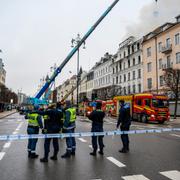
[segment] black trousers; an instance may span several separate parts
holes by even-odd
[[[122,142],[123,146],[124,151],[125,150],[129,150],[129,139],[128,134],[122,134],[121,137]],[[121,126],[121,131],[129,131],[129,127],[130,126],[126,127]]]
[[[50,150],[50,144],[52,139],[53,141],[54,155],[57,155],[59,150],[59,145],[58,138],[46,138],[44,144],[44,152],[45,150],[44,156],[45,158],[49,158],[48,157]],[[47,128],[47,133],[51,134],[52,132],[52,134],[59,133],[60,129],[59,127],[53,127],[51,128]]]
[[[101,149],[102,151],[104,147],[103,138],[105,136],[92,136],[92,146],[94,151],[97,151],[98,147],[99,144],[100,151]],[[92,126],[91,132],[103,132],[103,127],[101,126]]]

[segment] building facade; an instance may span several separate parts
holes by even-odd
[[[0,59],[0,84],[5,85],[6,75],[6,71],[5,71],[3,62],[1,58]]]
[[[93,98],[104,100],[110,99],[111,95],[112,81],[112,66],[111,68],[112,60],[113,56],[108,53],[106,53],[101,59],[100,61],[96,63],[97,64],[93,67],[94,75],[94,88],[92,94],[93,94]]]
[[[141,39],[136,41],[134,37],[132,36],[131,36],[121,43],[119,44],[119,48],[117,52],[114,56],[114,59],[112,65],[112,81],[114,89],[114,95],[123,95],[135,93],[139,93],[143,91],[142,85],[143,81],[142,78],[143,69],[142,62],[142,56]]]
[[[178,16],[175,23],[166,23],[163,25],[157,28],[156,29],[145,36],[144,36],[142,45],[143,53],[143,64],[144,74],[143,83],[144,91],[147,92],[152,92],[159,93],[163,92],[164,84],[164,78],[163,76],[164,72],[163,70],[167,68],[176,68],[180,69],[180,16]]]
[[[66,100],[70,100],[73,104],[75,100],[75,95],[73,90],[71,93],[72,87],[73,89],[76,85],[76,75],[73,76],[69,79],[68,79],[61,85],[57,87],[57,102],[61,101],[65,96],[67,96]]]

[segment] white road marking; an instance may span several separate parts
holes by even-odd
[[[171,136],[180,137],[180,135],[174,134],[170,134]]]
[[[0,152],[0,159],[1,161],[6,153],[4,152]]]
[[[127,180],[151,180],[142,175],[133,175],[131,176],[123,176],[122,179]]]
[[[89,145],[89,148],[93,149],[92,145]]]
[[[19,132],[15,131],[11,134],[15,134],[14,135],[18,133]]]
[[[82,142],[86,142],[88,141],[82,138],[77,138]]]
[[[9,148],[11,144],[11,142],[8,142],[4,144],[3,148]]]
[[[126,165],[125,165],[119,161],[112,157],[107,157],[107,159],[119,167],[126,167]]]
[[[19,119],[20,120],[16,120],[19,122],[23,121]]]
[[[173,171],[168,171],[160,172],[160,174],[161,174],[168,178],[172,180],[180,180],[180,172],[175,170]]]

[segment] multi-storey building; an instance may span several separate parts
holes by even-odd
[[[143,81],[144,90],[146,91],[150,91],[158,93],[162,92],[164,81],[163,74],[164,74],[163,70],[166,68],[180,68],[180,15],[176,17],[177,22],[173,23],[166,23],[156,29],[145,36],[144,36],[142,45],[143,53],[143,67],[144,71],[143,76],[144,76]]]
[[[57,100],[58,102],[62,100],[64,96],[66,96],[68,93],[69,95],[66,100],[68,100],[72,101],[73,104],[75,100],[74,98],[75,96],[74,92],[71,92],[72,88],[76,86],[76,75],[72,76],[69,80],[68,78],[63,84],[58,87],[57,88]]]
[[[106,53],[101,59],[100,61],[96,63],[97,64],[93,67],[94,73],[94,88],[93,93],[94,98],[98,98],[102,100],[105,100],[110,98],[110,94],[112,85],[112,78],[111,80],[112,72],[112,66],[111,68],[112,60],[112,55],[111,55],[108,53]]]
[[[5,85],[6,73],[5,68],[4,70],[4,65],[2,60],[0,57],[0,84]]]
[[[91,101],[92,100],[94,96],[93,92],[94,86],[94,70],[92,69],[88,72],[87,77],[87,99]]]
[[[124,95],[129,94],[142,92],[143,91],[142,84],[143,83],[142,76],[143,71],[142,64],[142,58],[141,41],[143,40],[137,40],[132,36],[126,39],[126,40],[119,44],[119,48],[117,52],[114,56],[114,59],[112,65],[112,77],[114,92],[115,90],[114,95]]]

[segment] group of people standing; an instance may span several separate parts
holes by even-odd
[[[65,104],[57,103],[55,107],[54,105],[48,107],[48,109],[44,110],[39,108],[38,106],[34,106],[34,110],[28,113],[25,117],[28,121],[27,133],[30,135],[33,134],[39,134],[39,130],[41,127],[43,135],[44,134],[58,134],[62,132],[67,133],[73,133],[75,129],[76,112],[76,108],[72,107],[70,101],[66,101],[66,103]],[[48,162],[48,158],[50,150],[50,146],[51,140],[53,141],[53,145],[54,151],[53,156],[50,156],[51,160],[57,160],[57,155],[59,151],[59,147],[58,138],[45,138],[44,145],[44,157],[39,160],[42,162]],[[66,139],[66,143],[67,147],[66,152],[60,157],[65,158],[67,158],[71,156],[71,155],[75,155],[76,147],[75,137],[67,137]],[[28,157],[31,158],[36,158],[39,156],[35,153],[37,141],[38,139],[34,138],[36,139],[29,139],[28,142]],[[42,116],[44,120],[44,124],[42,121]]]
[[[41,127],[42,133],[53,134],[59,134],[60,132],[67,133],[74,133],[76,125],[75,123],[76,119],[76,109],[71,105],[70,101],[66,101],[64,105],[60,103],[57,103],[56,106],[50,106],[47,110],[43,110],[37,109],[40,107],[34,106],[34,110],[28,113],[25,117],[28,121],[27,133],[30,135],[33,134],[38,134]],[[103,121],[105,114],[101,109],[102,104],[99,102],[97,102],[96,107],[87,117],[92,121],[92,127],[91,132],[103,132]],[[123,131],[128,131],[131,123],[130,108],[123,100],[119,102],[122,104],[120,109],[116,128],[119,128]],[[48,162],[48,158],[50,150],[50,143],[53,139],[53,143],[54,151],[53,156],[50,157],[51,160],[57,160],[57,155],[59,151],[59,147],[58,138],[45,138],[44,145],[44,157],[39,160],[42,162]],[[92,136],[92,143],[93,151],[89,154],[96,157],[98,146],[99,144],[99,149],[98,154],[103,155],[104,153],[103,148],[104,150],[103,136]],[[66,137],[66,146],[67,144],[66,152],[60,158],[68,158],[75,155],[76,149],[76,144],[75,137]],[[37,158],[38,156],[36,153],[36,144],[38,139],[28,139],[28,158]],[[119,152],[123,153],[127,153],[129,150],[129,141],[128,134],[122,134],[121,136],[123,147]],[[44,120],[43,124],[42,116]]]

